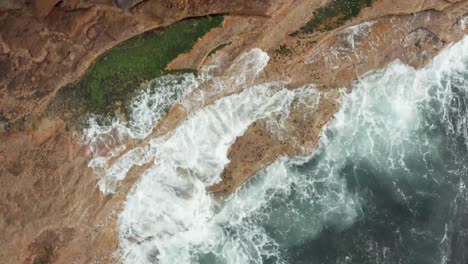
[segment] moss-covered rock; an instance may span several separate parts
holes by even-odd
[[[85,112],[99,114],[112,114],[117,107],[125,108],[133,97],[135,91],[139,89],[141,83],[169,73],[175,73],[164,69],[175,57],[190,50],[200,38],[213,28],[221,26],[223,20],[223,16],[208,16],[210,17],[192,18],[181,21],[164,28],[160,28],[143,34],[130,39],[109,50],[98,58],[79,81],[69,85],[60,90],[55,103],[51,107],[56,111],[71,111],[75,112],[79,109],[81,113]],[[190,69],[175,72],[186,72]]]
[[[316,10],[313,15],[313,18],[298,30],[291,34],[291,36],[297,36],[305,34],[310,34],[316,32],[323,32],[332,30],[337,28],[341,26],[348,20],[352,18],[357,16],[363,8],[373,5],[371,4],[377,0],[333,0],[326,5]]]

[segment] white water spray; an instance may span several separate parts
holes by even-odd
[[[309,157],[278,160],[247,183],[222,205],[215,204],[205,188],[219,181],[219,176],[228,162],[227,153],[230,146],[254,121],[278,113],[286,113],[293,100],[303,96],[319,96],[308,87],[292,91],[283,89],[281,81],[251,86],[250,81],[265,67],[254,64],[257,59],[243,55],[244,69],[239,62],[233,69],[237,73],[226,79],[216,79],[216,92],[226,89],[236,90],[242,85],[242,92],[221,99],[193,113],[172,132],[164,137],[152,139],[147,145],[130,151],[105,170],[106,177],[122,180],[132,166],[151,162],[134,189],[129,195],[119,221],[120,248],[117,254],[123,263],[262,263],[266,260],[276,263],[288,263],[284,251],[316,238],[327,225],[340,230],[348,229],[362,214],[359,196],[349,192],[342,173],[350,162],[365,162],[393,177],[387,180],[394,183],[396,196],[404,204],[408,199],[406,191],[399,188],[398,177],[417,177],[407,160],[416,154],[430,152],[437,156],[437,142],[431,142],[420,132],[431,127],[424,115],[435,101],[443,107],[433,110],[445,118],[451,115],[450,103],[454,97],[445,84],[447,76],[461,76],[468,60],[468,37],[440,53],[431,64],[420,70],[416,70],[399,62],[394,62],[384,70],[371,72],[360,78],[352,92],[343,96],[340,110],[324,131],[317,152]],[[460,118],[454,123],[448,122],[450,130],[462,135],[468,132],[466,118]],[[261,69],[250,71],[249,77],[237,75],[249,69]],[[377,255],[374,262],[385,261]],[[265,64],[263,59],[257,60]]]

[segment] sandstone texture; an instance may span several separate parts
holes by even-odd
[[[291,90],[312,83],[324,92],[346,87],[351,88],[351,82],[368,71],[382,68],[396,59],[417,68],[424,66],[442,49],[462,38],[467,31],[459,22],[468,12],[468,1],[421,1],[409,2],[385,0],[376,2],[372,7],[363,9],[359,16],[349,21],[344,26],[328,32],[295,37],[291,37],[290,33],[301,26],[309,18],[304,10],[313,10],[323,4],[319,1],[296,1],[281,13],[269,19],[256,19],[245,23],[255,24],[254,29],[230,40],[229,45],[219,51],[218,57],[224,58],[228,63],[242,51],[255,47],[268,51],[272,59],[263,74],[256,81],[260,83],[273,80],[288,80]],[[322,128],[339,108],[335,100],[330,100],[328,95],[321,101],[317,110],[312,113],[292,112],[287,122],[293,122],[282,141],[275,137],[266,129],[265,120],[256,121],[231,147],[229,154],[230,161],[223,174],[223,181],[209,189],[221,198],[226,197],[238,188],[247,179],[281,156],[307,155],[316,147]],[[190,112],[180,109],[176,106],[159,125],[169,131]],[[183,65],[182,61],[193,63],[193,67],[199,67],[199,62],[195,61],[197,52],[193,49],[192,54],[185,54],[171,63]],[[215,95],[215,98],[207,98],[207,104],[224,95]]]
[[[78,79],[85,71],[96,57],[113,46],[131,37],[156,27],[167,25],[184,18],[216,14],[244,14],[258,16],[266,16],[285,5],[289,1],[263,1],[259,0],[249,1],[196,1],[164,0],[145,1],[126,11],[121,9],[111,0],[90,0],[86,1],[74,0],[49,0],[25,1],[21,4],[14,0],[5,0],[0,5],[0,129],[5,130],[13,123],[24,117],[41,113],[59,88]],[[133,6],[127,1],[116,1],[126,7]]]
[[[118,246],[117,218],[127,193],[138,179],[140,168],[133,168],[123,185],[113,195],[103,195],[97,188],[97,178],[87,166],[90,156],[89,149],[80,142],[80,131],[69,131],[65,122],[58,117],[41,115],[58,90],[66,84],[78,80],[97,56],[120,42],[150,29],[169,24],[183,18],[211,14],[228,14],[223,27],[214,29],[198,42],[192,51],[181,55],[167,67],[174,69],[190,67],[196,69],[216,61],[221,65],[216,73],[222,78],[234,74],[229,66],[240,53],[257,47],[269,53],[271,59],[265,71],[253,81],[259,83],[277,80],[287,81],[287,88],[294,89],[313,83],[321,93],[320,101],[313,110],[295,102],[279,137],[268,130],[267,119],[254,122],[230,148],[228,156],[231,161],[225,168],[220,182],[209,189],[217,198],[225,198],[251,177],[281,156],[308,155],[316,148],[322,129],[338,110],[339,88],[353,89],[352,82],[368,71],[382,68],[396,59],[415,67],[422,67],[441,50],[467,34],[468,1],[462,0],[378,0],[340,27],[328,31],[296,36],[290,36],[314,15],[314,10],[329,3],[324,0],[241,0],[221,1],[199,0],[146,0],[142,1],[80,0],[45,1],[8,0],[0,2],[0,238],[0,263],[33,263],[44,260],[54,263],[116,263],[112,255]],[[204,105],[198,105],[188,110],[177,104],[154,129],[152,137],[163,135],[173,129],[191,113]],[[243,86],[236,90],[215,94],[203,103],[207,105],[224,96],[241,91]],[[38,120],[34,125],[27,122],[29,116]],[[209,52],[222,47],[210,56]],[[22,119],[25,125],[17,125]],[[145,142],[130,142],[135,145]]]

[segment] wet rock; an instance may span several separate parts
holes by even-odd
[[[468,28],[468,14],[463,16],[462,16],[457,19],[457,25],[459,29],[464,30],[467,28]]]
[[[114,0],[115,4],[119,7],[123,9],[128,9],[145,0]]]
[[[81,143],[75,131],[67,132],[62,122],[38,122],[36,130],[28,133],[4,130],[29,116],[40,114],[58,89],[67,83],[77,80],[99,54],[126,39],[158,26],[165,25],[186,17],[218,13],[256,16],[232,16],[221,33],[211,34],[199,43],[218,42],[208,49],[196,48],[181,58],[178,65],[186,66],[189,60],[195,68],[202,64],[218,60],[227,65],[239,54],[256,46],[270,53],[283,44],[291,51],[271,61],[257,81],[288,80],[290,89],[314,82],[320,91],[337,91],[333,88],[348,86],[358,76],[370,70],[382,68],[395,58],[419,68],[436,54],[445,43],[456,41],[468,33],[460,19],[468,13],[468,3],[464,1],[406,1],[386,0],[378,1],[376,8],[367,9],[347,26],[359,24],[369,19],[376,20],[365,34],[353,37],[353,51],[343,29],[301,39],[289,37],[290,33],[299,28],[324,1],[235,1],[165,1],[149,0],[141,2],[128,11],[121,11],[112,0],[63,0],[57,7],[46,1],[41,13],[46,16],[38,20],[29,1],[0,1],[0,2],[0,104],[0,187],[0,259],[6,263],[22,263],[27,259],[57,260],[57,263],[115,263],[111,256],[118,246],[117,220],[123,201],[143,169],[135,168],[117,194],[105,196],[96,188],[97,179],[87,167],[89,152]],[[296,108],[285,122],[284,141],[276,137],[268,130],[268,120],[260,120],[252,124],[243,135],[238,137],[229,150],[230,163],[226,166],[222,175],[224,180],[210,189],[221,196],[231,194],[245,181],[280,156],[302,154],[315,148],[321,130],[337,110],[339,106],[333,98],[324,98],[316,111],[306,111]],[[170,131],[197,109],[187,110],[181,104],[170,112],[158,126],[161,135]],[[207,58],[207,53],[224,43],[230,43],[212,57]],[[425,52],[425,60],[418,60],[419,52]],[[208,104],[220,98],[207,98]],[[68,234],[69,230],[80,230]],[[220,69],[219,74],[227,74]]]

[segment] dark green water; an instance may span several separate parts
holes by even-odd
[[[416,70],[397,62],[382,71],[369,74],[357,83],[354,92],[343,99],[342,108],[324,133],[321,148],[311,158],[300,161],[285,161],[275,164],[249,183],[220,212],[243,220],[224,223],[224,232],[247,257],[249,263],[468,263],[468,193],[466,189],[468,176],[468,40],[463,40],[436,58],[432,64],[421,70]],[[199,263],[244,263],[238,260],[233,261],[225,251],[200,255]],[[252,197],[263,201],[253,206],[251,212],[233,213],[240,204],[250,201]]]
[[[154,163],[142,175],[140,181],[129,195],[119,219],[120,248],[117,253],[124,263],[152,263],[255,264],[266,263],[357,264],[392,263],[423,264],[468,264],[468,97],[468,37],[446,49],[423,69],[416,70],[399,62],[392,63],[385,69],[366,74],[355,83],[353,92],[342,96],[340,110],[323,131],[319,148],[309,157],[282,158],[254,177],[224,203],[217,204],[206,191],[218,178],[228,161],[227,152],[230,145],[256,119],[288,109],[290,100],[301,99],[305,102],[316,102],[317,92],[310,87],[271,94],[271,88],[279,83],[264,84],[249,88],[238,94],[226,97],[188,117],[168,138],[155,138],[146,147],[131,150],[109,169],[108,175],[121,180],[132,166],[154,156]],[[257,49],[243,55],[239,80],[243,80],[252,68],[262,70],[269,56]]]

